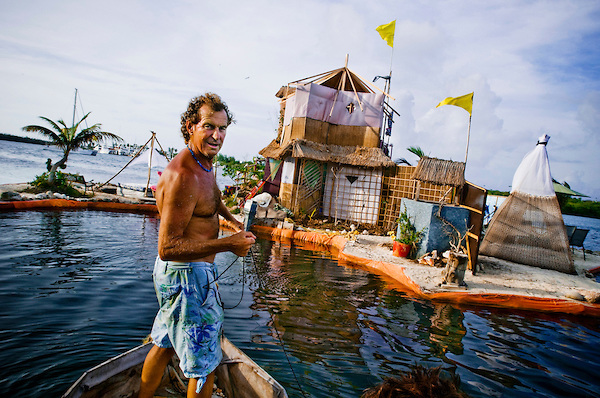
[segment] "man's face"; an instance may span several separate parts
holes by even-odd
[[[194,152],[199,153],[210,159],[216,156],[221,148],[226,135],[227,123],[227,115],[224,110],[215,112],[209,105],[204,105],[199,109],[200,121],[194,125],[188,122],[187,127],[190,134],[189,145]]]

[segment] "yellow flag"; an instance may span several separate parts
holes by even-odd
[[[382,39],[386,41],[389,46],[393,48],[394,37],[396,20],[393,21],[387,24],[381,25],[376,28],[376,31],[378,31]]]
[[[472,108],[474,92],[458,97],[449,97],[440,102],[435,108],[445,105],[454,105],[462,108],[466,110],[471,116],[472,112]]]

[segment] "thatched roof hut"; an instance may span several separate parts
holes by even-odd
[[[266,147],[262,149],[259,153],[266,158],[279,159],[283,159],[289,156],[302,159],[310,159],[326,163],[335,163],[339,164],[374,168],[395,166],[395,164],[380,148],[376,148],[353,146],[327,145],[301,139],[291,140],[287,145],[281,146],[274,140]]]
[[[422,182],[426,182],[438,185],[447,185],[457,187],[463,186],[465,183],[465,179],[464,175],[465,171],[465,163],[428,157],[424,156],[420,160],[415,170],[412,175],[412,178]]]

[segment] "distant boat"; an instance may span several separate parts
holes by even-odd
[[[76,152],[80,154],[87,155],[96,156],[98,152],[98,150],[96,149],[85,149],[81,148],[76,150]]]
[[[63,394],[61,398],[124,397],[133,397],[139,389],[142,366],[147,354],[152,347],[152,343],[147,343],[110,359],[87,371]],[[223,354],[223,359],[215,372],[216,376],[215,383],[222,391],[226,397],[236,397],[287,398],[288,396],[284,388],[264,370],[233,344],[227,338],[223,337],[221,343]],[[160,386],[154,395],[168,398],[185,397],[187,389],[186,379],[178,365],[176,354],[167,367]]]
[[[106,146],[99,145],[94,148],[95,149],[97,153],[105,154],[109,154],[110,150],[107,146]]]

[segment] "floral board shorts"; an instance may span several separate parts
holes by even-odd
[[[186,377],[197,379],[197,392],[199,392],[207,377],[219,364],[222,358],[222,353],[220,344],[224,317],[223,309],[216,282],[218,272],[216,264],[205,262],[182,262],[164,261],[157,257],[153,274],[155,288],[160,308],[154,322],[151,334],[154,344],[159,347],[168,348],[173,347],[180,360],[180,367]]]

